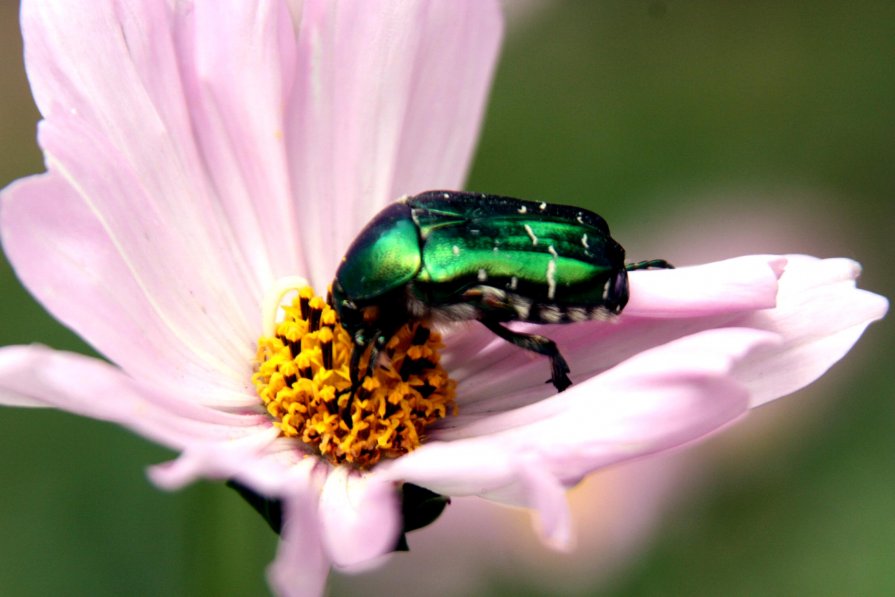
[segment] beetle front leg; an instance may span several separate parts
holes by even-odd
[[[527,334],[513,331],[505,327],[498,322],[482,319],[481,322],[494,334],[518,347],[549,357],[551,362],[552,377],[550,381],[560,393],[573,384],[568,375],[570,369],[566,361],[560,352],[555,342],[543,336],[532,334]]]
[[[362,356],[366,350],[366,346],[359,344],[356,340],[352,351],[349,370],[351,385],[351,392],[352,398],[359,385],[362,378],[359,374],[359,367]]]
[[[365,378],[372,376],[373,370],[378,359],[379,351],[384,345],[381,334],[376,334],[376,340],[372,342],[367,341],[364,335],[355,336],[349,367],[351,385],[346,391],[350,392],[347,403],[341,412],[341,416],[350,429],[352,425],[351,412],[353,405],[353,401]],[[361,359],[368,348],[370,352],[369,359],[363,375],[361,375],[360,368]]]
[[[378,361],[379,353],[386,345],[391,337],[381,333],[376,333],[374,341],[367,341],[365,336],[359,335],[354,340],[354,347],[352,351],[349,368],[351,383],[351,396],[353,397],[356,392],[360,387],[364,378],[373,376],[373,371]],[[362,376],[360,373],[360,363],[363,356],[369,348],[370,353],[368,361]]]

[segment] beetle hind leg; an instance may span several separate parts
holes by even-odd
[[[550,358],[552,374],[550,381],[560,393],[573,384],[568,375],[570,369],[566,361],[560,352],[555,342],[543,336],[532,334],[527,334],[513,331],[505,327],[498,322],[485,319],[480,321],[494,334],[520,348],[546,356]]]
[[[627,271],[631,271],[647,269],[675,269],[674,266],[664,259],[655,259],[628,264],[624,267]]]

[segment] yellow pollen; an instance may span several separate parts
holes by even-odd
[[[425,436],[425,429],[437,420],[457,411],[454,401],[456,384],[440,364],[439,350],[443,347],[439,334],[420,323],[406,324],[385,346],[371,377],[365,377],[352,400],[349,365],[353,346],[351,338],[338,322],[335,311],[308,287],[302,287],[291,305],[281,307],[285,317],[275,325],[275,335],[259,338],[253,383],[269,414],[274,418],[283,436],[298,439],[316,448],[324,457],[336,464],[348,463],[361,468],[371,467],[382,458],[397,457],[418,447]],[[365,372],[368,356],[361,360],[360,370]]]

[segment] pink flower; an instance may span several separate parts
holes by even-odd
[[[885,298],[854,288],[860,266],[846,259],[752,256],[677,270],[631,272],[631,302],[618,321],[547,327],[571,365],[574,386],[559,395],[546,383],[547,363],[507,344],[477,325],[447,332],[442,362],[457,383],[458,416],[444,419],[417,450],[362,471],[320,459],[276,427],[253,386],[252,373],[267,300],[284,277],[302,276],[323,293],[343,252],[365,221],[393,198],[433,188],[459,188],[468,166],[499,44],[502,24],[495,3],[482,0],[352,4],[319,0],[300,2],[103,0],[89,3],[25,0],[21,8],[27,68],[42,121],[39,136],[49,172],[16,182],[3,191],[0,221],[4,249],[24,284],[58,318],[115,364],[34,345],[0,348],[0,398],[6,405],[55,407],[120,424],[180,452],[178,460],[150,471],[156,484],[173,489],[200,477],[234,479],[261,494],[283,500],[286,523],[270,582],[280,595],[321,593],[329,566],[356,567],[392,550],[401,529],[397,484],[407,481],[446,495],[476,495],[533,509],[541,537],[560,549],[574,542],[563,490],[599,467],[681,446],[720,429],[760,404],[792,392],[821,376],[888,307]]]

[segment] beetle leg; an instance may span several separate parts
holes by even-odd
[[[624,268],[629,271],[648,269],[674,269],[674,266],[664,259],[653,259],[655,260],[650,260],[627,264]]]
[[[560,352],[555,342],[543,336],[532,334],[527,334],[513,331],[505,327],[496,321],[482,319],[481,322],[494,334],[518,347],[549,357],[551,362],[552,376],[549,380],[560,393],[569,387],[572,383],[568,375],[570,369],[566,361]]]
[[[349,391],[349,396],[346,405],[340,412],[340,416],[350,429],[353,424],[351,416],[351,411],[353,404],[353,400],[363,378],[358,376],[358,371],[361,358],[366,350],[366,346],[356,342],[352,351],[349,369],[351,385],[348,389],[342,391],[339,395]]]
[[[341,411],[341,417],[350,429],[352,425],[351,412],[354,398],[364,379],[372,375],[374,365],[378,359],[378,355],[380,347],[380,337],[377,333],[377,341],[371,342],[367,342],[363,336],[359,336],[354,339],[354,345],[351,356],[349,369],[351,385],[346,391],[350,392],[347,403]],[[363,375],[360,375],[360,362],[364,354],[370,348],[370,357]]]
[[[361,358],[366,350],[366,346],[359,344],[355,344],[352,351],[349,369],[351,381],[351,392],[352,396],[359,385],[361,377],[359,377],[358,372]]]
[[[374,367],[377,363],[380,350],[384,348],[390,338],[378,332],[374,341],[370,342],[365,342],[363,338],[356,338],[351,357],[349,371],[350,371],[351,385],[349,389],[350,395],[342,416],[350,428],[351,426],[350,413],[353,401],[357,391],[361,386],[364,378],[372,376]],[[369,359],[363,375],[359,375],[360,362],[364,354],[369,347],[370,352]]]

